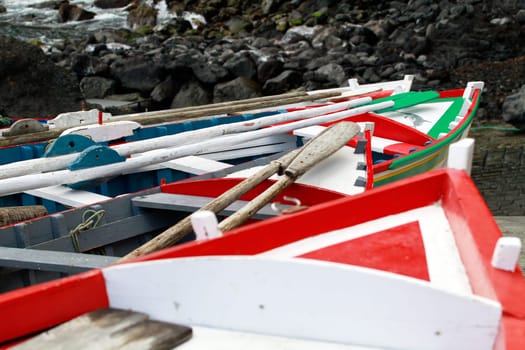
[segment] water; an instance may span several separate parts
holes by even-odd
[[[23,40],[38,40],[45,43],[58,39],[68,39],[85,38],[88,33],[105,28],[117,29],[122,28],[129,28],[126,21],[127,13],[123,8],[115,9],[101,9],[93,6],[94,0],[76,0],[71,3],[92,12],[97,13],[93,20],[61,23],[57,22],[58,11],[51,8],[45,8],[42,4],[49,3],[48,1],[38,0],[0,0],[7,9],[7,13],[0,14],[0,35],[6,35],[16,37]],[[158,23],[163,23],[176,15],[167,12],[166,3],[162,1],[157,4],[158,14]]]

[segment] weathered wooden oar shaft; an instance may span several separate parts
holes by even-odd
[[[333,104],[326,106],[286,113],[278,114],[260,118],[247,122],[241,122],[219,125],[197,130],[190,131],[177,134],[158,137],[150,139],[126,143],[112,147],[119,155],[128,156],[133,154],[147,152],[155,149],[172,147],[185,144],[198,142],[198,140],[206,140],[223,135],[249,131],[279,123],[294,120],[314,117],[320,115],[350,108],[369,102],[371,98],[362,98],[351,101]],[[0,166],[0,179],[36,173],[54,171],[64,169],[73,161],[78,157],[78,153],[64,155],[46,158],[31,159],[8,164]]]

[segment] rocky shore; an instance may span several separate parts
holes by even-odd
[[[130,103],[111,110],[114,114],[188,106],[282,93],[294,89],[318,89],[344,85],[347,78],[356,77],[363,82],[398,79],[407,74],[416,74],[415,88],[448,88],[462,86],[469,80],[484,80],[486,88],[478,120],[503,118],[503,104],[507,96],[518,93],[521,86],[525,84],[525,3],[521,1],[412,1],[275,1],[263,0],[258,2],[224,1],[166,1],[171,11],[182,14],[186,11],[202,14],[204,19],[190,21],[181,16],[161,25],[156,25],[156,9],[147,6],[152,2],[96,0],[95,4],[102,7],[116,6],[127,12],[130,29],[97,31],[80,41],[62,41],[50,46],[39,45],[36,40],[29,45],[9,38],[0,38],[0,71],[5,78],[0,83],[0,113],[12,117],[52,117],[59,112],[79,109],[82,100],[93,101],[99,99],[122,100]],[[90,17],[71,1],[48,2],[56,8],[58,21],[79,20]]]

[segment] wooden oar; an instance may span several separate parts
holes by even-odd
[[[221,222],[218,227],[221,232],[228,231],[240,225],[252,216],[298,178],[314,166],[344,146],[348,141],[359,133],[360,129],[357,124],[350,122],[340,122],[326,129],[317,136],[308,142],[285,170],[283,176],[271,186],[241,209]]]
[[[275,192],[271,198],[261,195],[255,199],[256,203],[250,204],[231,216],[235,218],[226,222],[227,226],[233,220],[234,225],[238,225],[256,212],[268,201],[278,193],[278,188],[283,189],[316,164],[342,147],[360,131],[356,123],[342,122],[332,126],[311,140],[300,149],[291,152],[263,168],[206,205],[199,210],[208,210],[217,213],[223,210],[236,200],[275,173],[285,171],[284,178],[270,187]],[[122,262],[171,246],[191,231],[191,222],[188,216],[148,242],[117,261]],[[268,190],[263,193],[267,194]]]

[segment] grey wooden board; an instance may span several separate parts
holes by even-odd
[[[144,196],[138,196],[132,199],[133,205],[145,208],[149,208],[181,211],[192,212],[198,210],[215,198],[209,197],[188,195],[164,193],[157,193]],[[264,219],[280,215],[272,209],[270,205],[266,205],[253,216],[256,219]],[[230,215],[242,208],[249,201],[237,200],[221,212],[218,215]],[[292,206],[282,204],[279,208],[284,209],[292,207]]]
[[[113,221],[86,231],[80,232],[77,235],[78,244],[80,252],[84,252],[118,242],[132,237],[168,227],[174,223],[173,216],[168,213],[143,213],[141,214],[132,216]],[[74,252],[75,248],[71,236],[68,235],[27,247],[33,249],[53,250]]]
[[[54,328],[12,348],[20,350],[31,349],[54,349],[58,350],[81,349],[108,350],[113,349],[172,349],[192,338],[192,329],[186,326],[151,320],[146,314],[132,311],[108,308],[110,309],[100,309],[78,317]]]
[[[22,248],[14,248],[0,247],[0,266],[13,268],[41,270],[68,273],[77,273],[96,268],[107,266],[118,260],[118,257],[113,257],[97,255],[63,252],[53,251],[37,250]]]
[[[522,250],[519,261],[519,265],[525,277],[525,216],[494,216],[495,219],[499,226],[501,231],[504,236],[510,236],[519,237],[522,242]]]

